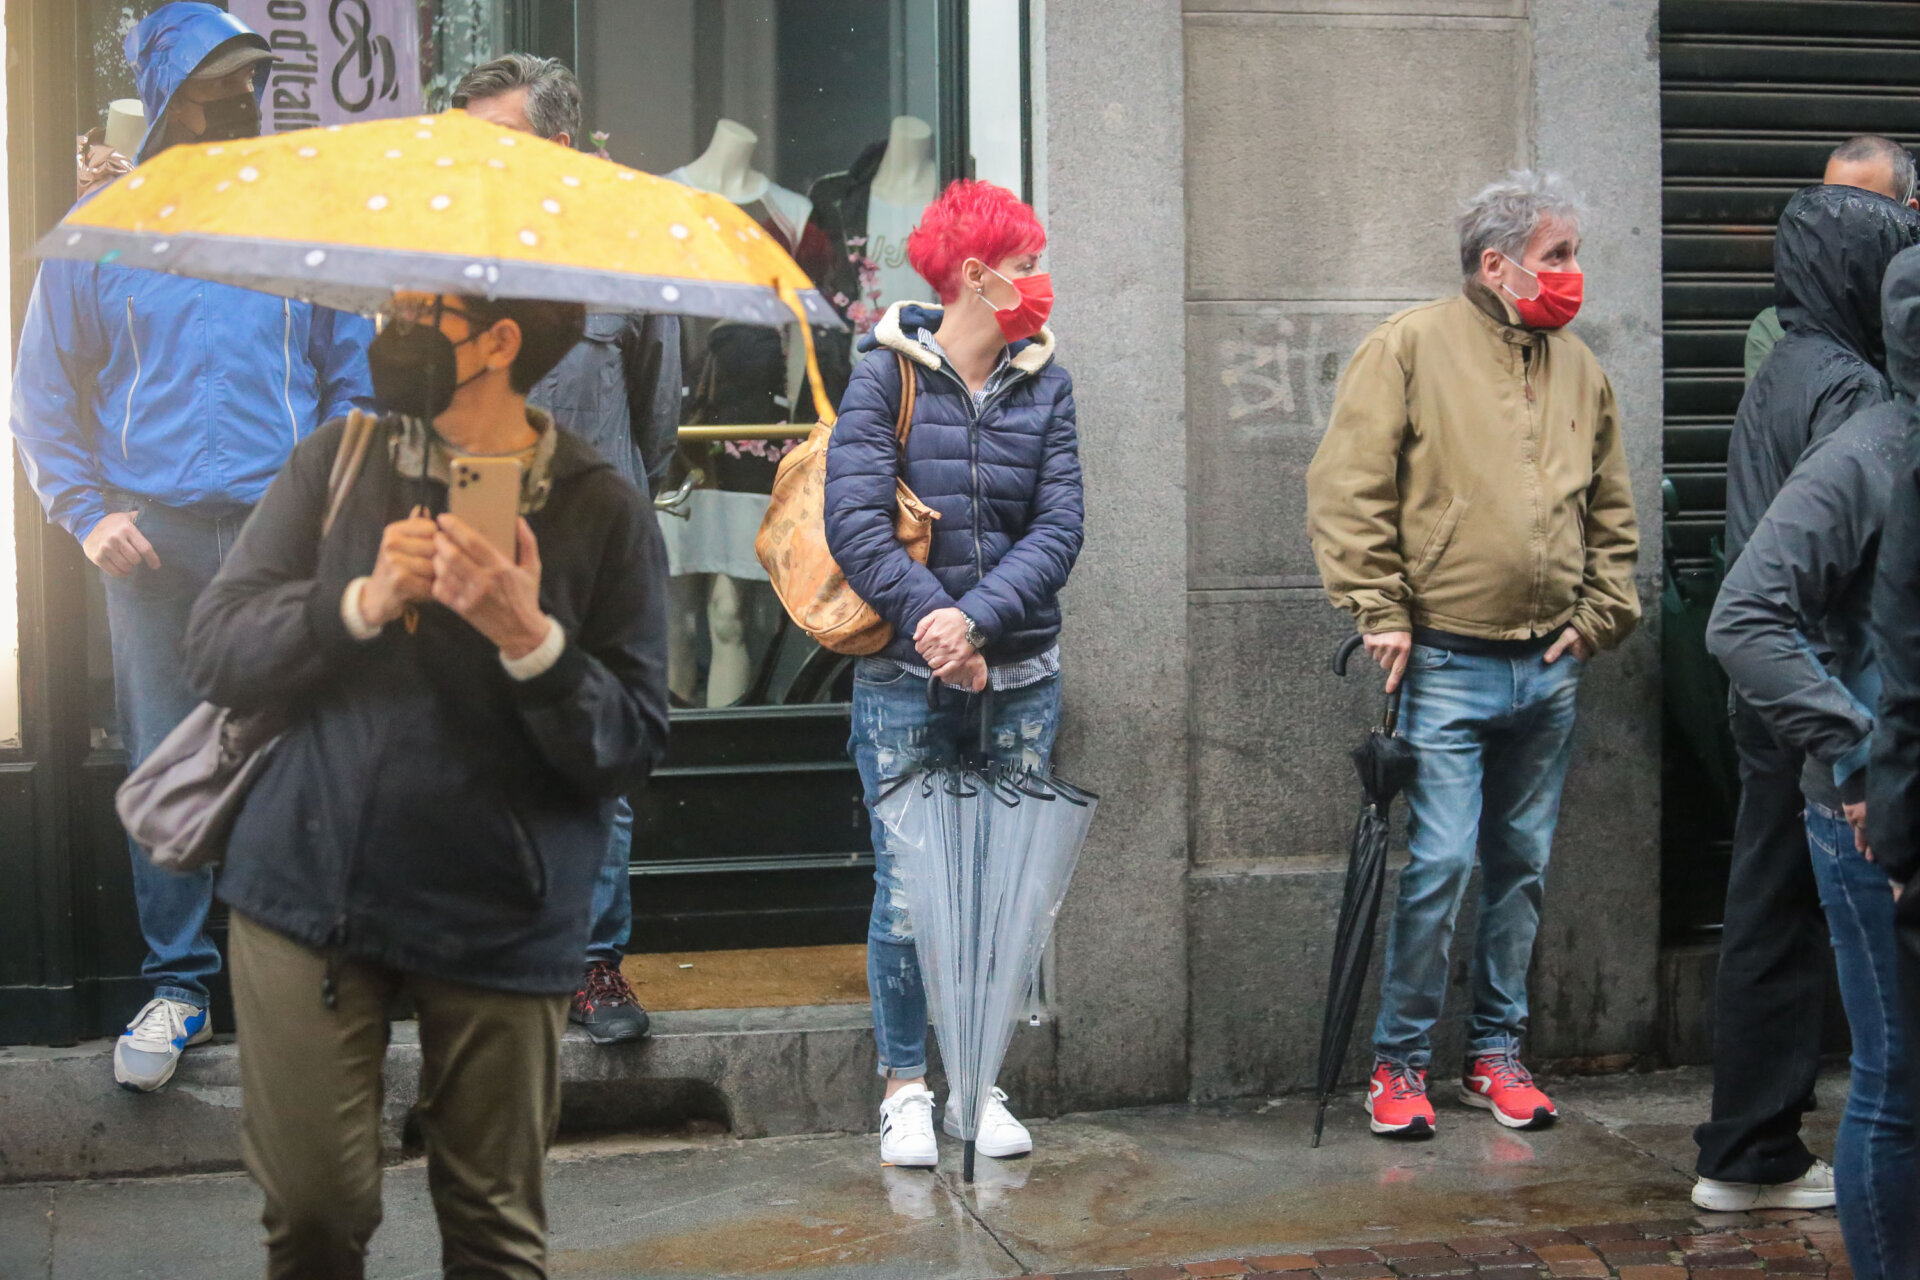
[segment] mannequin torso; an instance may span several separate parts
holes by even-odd
[[[871,196],[894,205],[921,208],[932,202],[937,193],[937,175],[934,162],[934,149],[931,125],[915,117],[900,116],[893,119],[887,148],[871,184]]]
[[[704,153],[679,171],[687,184],[720,195],[736,204],[744,204],[758,198],[768,183],[766,177],[753,169],[751,160],[759,138],[753,131],[732,120],[722,118],[717,124],[709,145]]]

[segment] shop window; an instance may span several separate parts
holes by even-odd
[[[577,69],[586,97],[586,146],[625,164],[717,191],[738,203],[791,249],[848,321],[854,333],[817,331],[825,392],[836,403],[856,358],[855,345],[893,301],[926,298],[930,291],[905,262],[904,237],[943,182],[973,169],[964,141],[970,129],[981,135],[980,175],[1031,191],[1031,154],[1023,109],[1030,0],[801,0],[419,0],[417,102],[441,110],[462,71],[510,48],[559,55]],[[671,685],[678,708],[717,708],[841,700],[849,672],[790,627],[751,549],[775,469],[814,417],[797,332],[692,319],[684,324],[682,439],[659,513],[672,561]],[[125,33],[159,2],[94,3],[83,26],[91,100],[100,106],[134,92],[119,49]],[[97,597],[88,613],[94,745],[117,746],[103,610]],[[962,119],[962,77],[970,54],[984,63],[988,83]]]
[[[904,238],[944,180],[960,173],[953,89],[962,59],[953,0],[579,0],[564,4],[439,0],[423,51],[430,76],[450,74],[448,50],[461,48],[476,61],[486,34],[569,59],[584,84],[587,144],[620,162],[723,195],[742,207],[799,259],[854,330],[817,332],[824,391],[836,403],[856,359],[855,344],[894,301],[924,298],[929,291],[906,263]],[[681,443],[660,504],[671,572],[670,685],[678,708],[719,708],[830,700],[843,695],[848,673],[790,626],[754,556],[753,544],[777,465],[815,418],[799,334],[794,330],[688,318],[683,324]]]

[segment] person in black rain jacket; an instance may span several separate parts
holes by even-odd
[[[1920,408],[1909,403],[1901,463],[1896,472],[1880,554],[1871,616],[1872,636],[1878,652],[1881,687],[1867,771],[1865,823],[1867,843],[1878,866],[1899,889],[1895,918],[1901,986],[1906,1008],[1904,1029],[1908,1051],[1902,1067],[1909,1098],[1920,1098],[1920,976],[1920,889],[1913,883],[1920,874],[1920,642],[1920,489]],[[1920,1221],[1920,1182],[1918,1178],[1907,1188],[1907,1222]]]
[[[1882,536],[1905,457],[1909,418],[1920,383],[1920,247],[1896,257],[1883,287],[1888,369],[1895,399],[1854,416],[1811,445],[1756,528],[1720,593],[1708,631],[1708,648],[1723,663],[1734,687],[1780,741],[1807,754],[1801,782],[1811,863],[1829,928],[1852,1042],[1851,1086],[1836,1145],[1834,1178],[1839,1217],[1853,1267],[1862,1280],[1920,1276],[1920,1237],[1910,1230],[1909,1197],[1916,1180],[1913,1099],[1901,1069],[1907,1043],[1898,993],[1895,903],[1884,872],[1865,850],[1869,754],[1884,651],[1870,636],[1870,613]],[[1911,631],[1895,646],[1912,648]]]
[[[615,800],[657,764],[667,739],[665,565],[662,538],[648,500],[584,442],[525,404],[528,390],[579,340],[585,313],[579,305],[401,293],[369,352],[376,397],[385,408],[364,464],[324,539],[321,513],[345,423],[333,421],[300,444],[259,505],[192,615],[186,653],[189,677],[206,698],[235,710],[283,709],[291,722],[237,814],[215,891],[229,906],[247,1165],[265,1193],[270,1276],[359,1275],[380,1210],[380,1078],[390,998],[404,990],[416,1005],[422,1061],[420,1114],[448,1274],[545,1275],[544,1156],[559,1114],[559,1041],[590,927],[589,907],[606,855]],[[450,475],[466,455],[521,459],[516,546],[510,556],[447,511]]]
[[[1811,1103],[1819,1052],[1826,933],[1807,845],[1799,783],[1805,754],[1776,740],[1763,719],[1735,694],[1730,711],[1742,786],[1726,900],[1715,1001],[1714,1089],[1710,1119],[1698,1128],[1696,1205],[1716,1212],[1772,1207],[1821,1208],[1834,1203],[1832,1173],[1799,1138],[1801,1116]],[[1776,300],[1785,332],[1742,397],[1728,451],[1726,561],[1733,572],[1748,537],[1808,445],[1855,414],[1889,399],[1881,325],[1880,286],[1888,265],[1900,251],[1920,241],[1920,213],[1876,192],[1824,184],[1802,190],[1790,200],[1779,222],[1775,244]]]

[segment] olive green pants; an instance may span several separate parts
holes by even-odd
[[[565,1026],[567,998],[511,994],[410,975],[351,960],[338,964],[336,1008],[323,1002],[326,955],[234,913],[229,938],[243,1096],[243,1152],[247,1167],[264,1192],[269,1276],[273,1280],[356,1280],[363,1275],[367,1243],[380,1222],[382,1070],[389,1033],[389,999],[405,990],[417,1006],[422,1065],[418,1113],[447,1277],[543,1280],[547,1274],[544,1162],[559,1116],[558,1044]]]

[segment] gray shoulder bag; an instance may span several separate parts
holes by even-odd
[[[228,834],[248,791],[287,728],[285,713],[277,708],[243,714],[202,701],[123,782],[116,793],[116,809],[126,831],[157,867],[182,873],[219,864],[224,854]],[[331,469],[320,535],[324,540],[361,468],[380,420],[356,410],[351,412]]]

